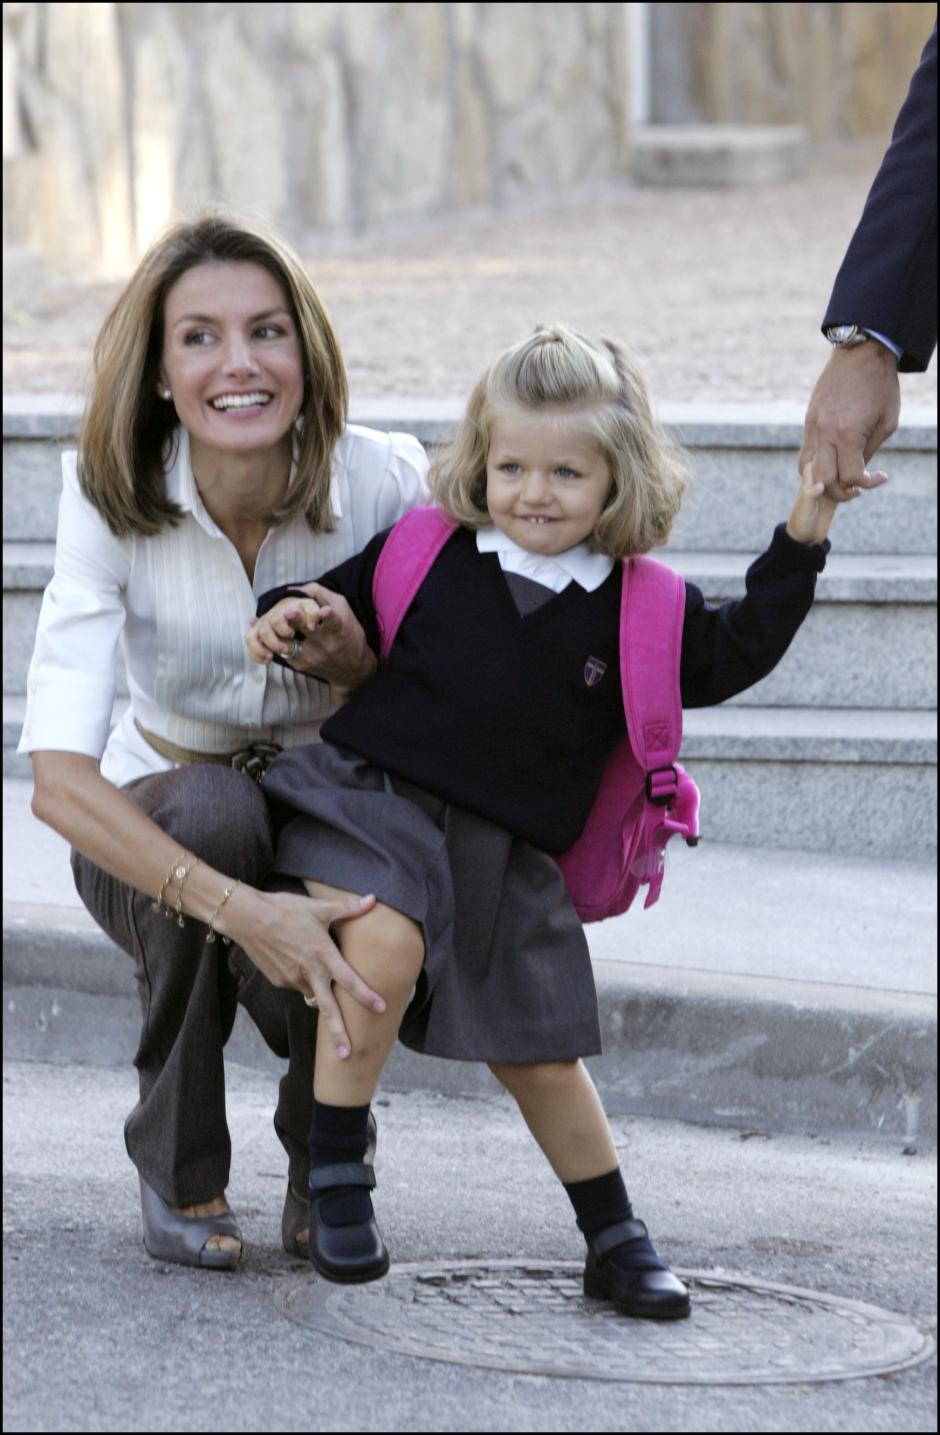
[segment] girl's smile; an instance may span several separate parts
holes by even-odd
[[[540,409],[535,414],[520,409],[492,421],[487,459],[487,507],[493,523],[523,548],[534,553],[549,555],[565,552],[590,537],[603,510],[612,484],[608,466],[596,442],[579,422],[579,414],[561,409]]]

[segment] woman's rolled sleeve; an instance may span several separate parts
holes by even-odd
[[[107,742],[115,693],[118,644],[125,620],[125,597],[132,540],[115,538],[79,489],[74,453],[63,456],[63,489],[60,503],[54,575],[44,595],[27,682],[27,709],[18,751],[61,750],[81,753],[100,759]]]

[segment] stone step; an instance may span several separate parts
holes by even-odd
[[[936,855],[937,792],[936,779],[936,719],[933,713],[870,709],[754,708],[725,706],[686,712],[681,758],[702,791],[702,834],[723,842],[915,861],[928,860]]]
[[[791,648],[771,676],[732,700],[736,705],[782,706],[935,708],[937,700],[936,611],[936,561],[932,556],[852,555],[832,553],[817,586],[817,601]],[[4,692],[23,693],[43,590],[53,574],[54,544],[15,542],[3,545]],[[684,577],[698,585],[712,602],[744,593],[744,575],[753,555],[699,552],[684,553],[669,549],[660,555]],[[127,693],[122,669],[118,692]]]
[[[630,142],[636,183],[658,187],[689,186],[715,188],[780,182],[803,173],[808,157],[807,132],[798,125],[691,124],[638,125],[631,131]]]
[[[797,481],[796,462],[802,436],[802,412],[798,404],[767,402],[741,404],[661,403],[659,416],[688,447],[693,481],[670,547],[682,551],[758,553],[765,547],[774,525],[789,514]],[[876,461],[892,476],[889,486],[846,506],[838,516],[833,538],[841,554],[898,552],[905,555],[937,553],[936,411],[912,406],[903,411],[901,424]],[[54,540],[60,486],[60,450],[74,447],[80,406],[62,395],[4,397],[4,532],[7,540]],[[352,421],[374,427],[412,432],[431,448],[447,438],[461,413],[461,405],[449,400],[361,400],[352,406]]]
[[[898,711],[734,708],[727,706],[686,712],[681,758],[702,791],[702,833],[705,840],[766,848],[794,849],[910,861],[930,861],[936,854],[936,730],[934,714]],[[3,698],[4,776],[30,777],[29,757],[15,755],[25,704],[24,697]],[[127,703],[118,700],[115,717],[123,712]]]

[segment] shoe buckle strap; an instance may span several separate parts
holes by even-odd
[[[619,1222],[589,1237],[590,1248],[597,1257],[601,1257],[615,1247],[629,1241],[648,1237],[648,1230],[644,1222],[636,1218]]]
[[[326,1189],[341,1186],[363,1186],[373,1190],[376,1184],[375,1169],[360,1162],[347,1162],[311,1168],[309,1182],[309,1191],[311,1196],[317,1196],[323,1193]]]

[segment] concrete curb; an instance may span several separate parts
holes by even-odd
[[[931,996],[597,960],[595,967],[605,1054],[587,1062],[609,1114],[651,1116],[795,1134],[853,1133],[908,1143],[936,1139],[936,1002]],[[119,1065],[132,1060],[139,1033],[139,1012],[130,962],[89,920],[65,910],[10,902],[4,906],[4,1037],[6,1054],[14,1059]],[[382,1081],[392,1091],[435,1090],[447,1095],[479,1096],[499,1089],[486,1066],[419,1056],[397,1046]],[[238,1064],[280,1075],[284,1068],[241,1012],[226,1054]]]

